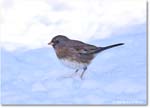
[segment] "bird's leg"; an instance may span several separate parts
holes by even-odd
[[[77,74],[77,73],[79,70],[80,69],[76,69],[76,71],[71,75],[72,77]]]
[[[79,71],[78,68],[75,72],[75,74]]]
[[[84,66],[83,71],[81,74],[80,78],[83,79],[83,76],[85,72],[87,69],[87,67],[85,67]]]

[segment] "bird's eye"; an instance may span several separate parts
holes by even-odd
[[[58,41],[57,39],[55,42],[56,44],[60,42]]]

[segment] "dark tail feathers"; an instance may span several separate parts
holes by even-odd
[[[104,50],[115,47],[122,45],[124,45],[124,43],[119,43],[117,44],[111,45],[104,47],[102,47],[102,50]]]
[[[97,53],[98,53],[107,49],[108,49],[122,45],[124,45],[124,43],[119,43],[117,44],[111,45],[104,47],[99,47],[99,49],[94,52]]]

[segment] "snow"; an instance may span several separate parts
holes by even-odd
[[[134,25],[145,23],[146,13],[146,0],[110,0],[69,0],[13,0],[1,0],[1,11],[2,15],[1,20],[2,21],[1,26],[1,39],[2,45],[6,50],[12,51],[23,47],[27,49],[33,49],[37,48],[46,47],[48,42],[54,36],[60,34],[66,35],[73,39],[79,39],[83,41],[87,41],[92,38],[93,39],[104,39],[113,36],[112,33],[120,31],[120,28],[122,28]]]
[[[125,45],[107,50],[99,54],[93,61],[85,73],[84,79],[80,81],[79,74],[71,78],[66,78],[62,77],[67,74],[71,74],[75,71],[65,67],[60,63],[55,54],[54,50],[50,46],[49,48],[45,47],[41,48],[25,50],[20,49],[12,51],[9,51],[2,47],[1,48],[1,69],[2,95],[1,93],[2,104],[66,104],[108,104],[140,104],[145,105],[147,101],[146,94],[146,37],[146,31],[145,24],[140,25],[136,25],[121,29],[118,33],[117,33],[111,35],[116,35],[105,39],[100,39],[88,41],[87,42],[95,45],[106,46],[112,44],[123,42],[125,43]]]

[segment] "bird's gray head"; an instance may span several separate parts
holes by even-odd
[[[67,41],[70,39],[65,36],[61,35],[58,35],[54,37],[48,44],[48,45],[52,45],[54,47],[57,45],[62,45]]]

